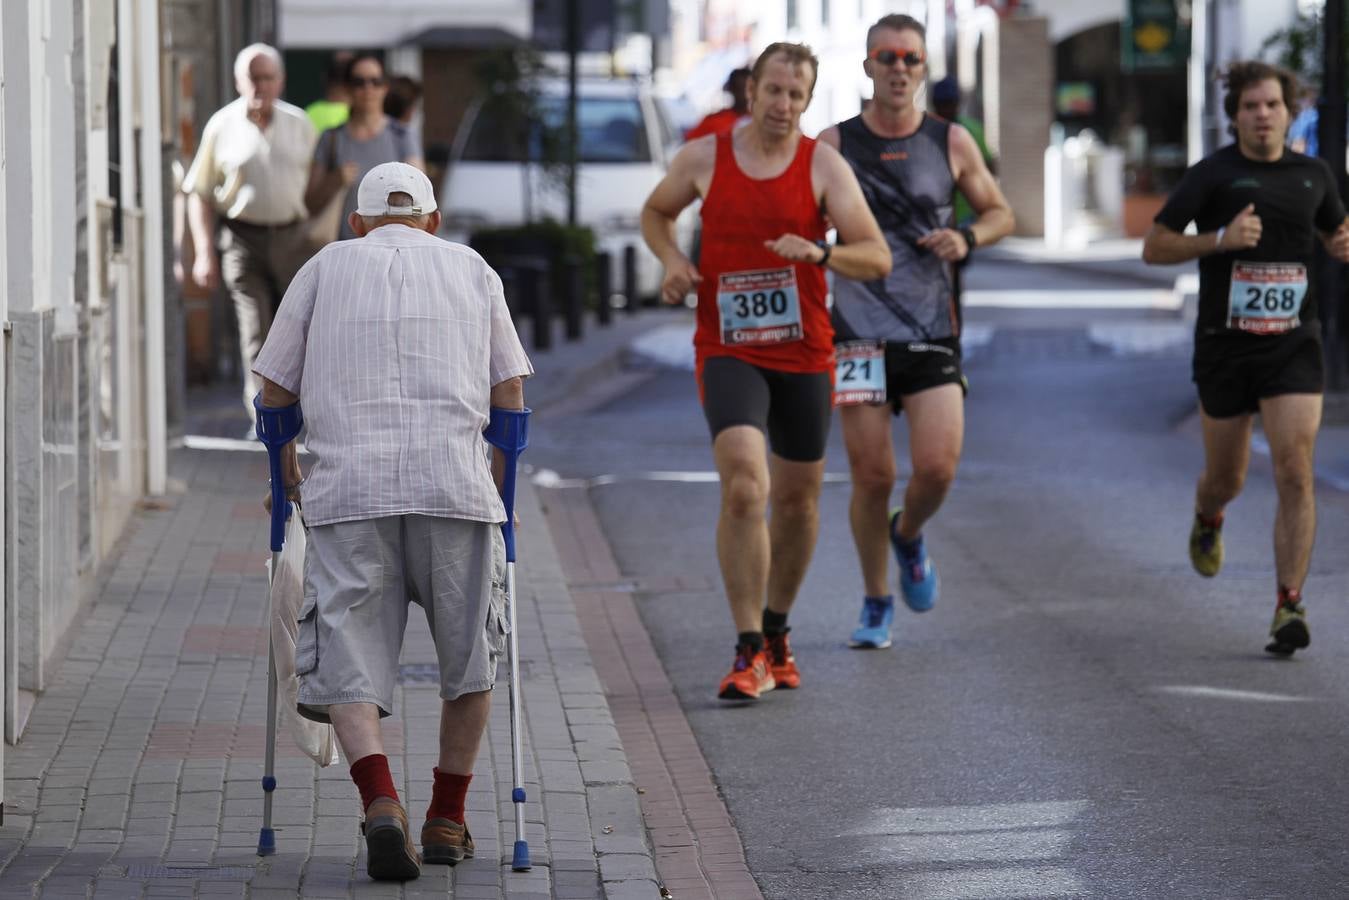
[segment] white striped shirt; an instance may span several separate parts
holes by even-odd
[[[329,244],[300,270],[287,291],[252,371],[300,397],[307,428],[305,442],[316,461],[301,490],[307,524],[314,525],[415,513],[497,523],[506,516],[490,472],[490,449],[482,436],[489,417],[491,387],[509,379],[534,373],[507,311],[500,278],[475,251],[405,225],[389,223],[361,238]]]

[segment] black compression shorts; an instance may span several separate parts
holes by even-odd
[[[1318,394],[1324,392],[1324,367],[1321,339],[1313,328],[1305,328],[1286,336],[1270,337],[1242,335],[1201,336],[1196,344],[1192,370],[1203,411],[1212,418],[1227,418],[1258,411],[1260,399],[1286,394],[1301,393]]]
[[[771,451],[786,461],[813,462],[824,458],[830,423],[832,384],[830,373],[795,373],[759,367],[732,357],[712,357],[705,360],[700,385],[705,416],[713,439],[724,429],[737,425],[753,426],[766,433]]]
[[[886,372],[886,395],[896,416],[902,412],[902,400],[904,396],[947,384],[960,384],[964,393],[968,393],[961,367],[961,355],[958,338],[950,338],[927,341],[887,342],[885,350]]]

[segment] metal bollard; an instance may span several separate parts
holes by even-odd
[[[547,269],[543,267],[530,266],[521,270],[529,299],[529,309],[533,324],[534,348],[541,351],[550,349],[552,344],[552,311],[551,296]]]
[[[639,310],[639,301],[637,293],[636,256],[636,246],[629,245],[624,248],[623,257],[624,294],[626,299],[626,307],[629,314],[636,314]]]
[[[611,261],[611,254],[602,251],[595,256],[595,269],[598,298],[598,304],[596,313],[598,324],[606,326],[612,322],[612,309],[610,300],[612,284]]]
[[[564,305],[565,337],[570,341],[580,340],[583,332],[584,286],[583,273],[578,259],[569,255],[561,261],[565,294]]]

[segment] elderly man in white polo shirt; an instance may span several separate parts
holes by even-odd
[[[237,55],[233,69],[239,97],[212,115],[205,126],[198,151],[181,187],[188,196],[188,222],[194,250],[192,277],[200,286],[214,290],[222,278],[234,304],[238,326],[246,409],[253,416],[252,398],[260,388],[250,370],[266,336],[276,308],[295,273],[308,256],[304,240],[305,192],[316,135],[304,111],[279,99],[285,84],[280,52],[267,44],[251,44]],[[223,225],[219,258],[215,246],[217,218]]]
[[[492,407],[523,409],[522,380],[533,372],[512,323],[497,274],[472,249],[435,238],[440,219],[428,177],[409,164],[388,162],[371,170],[359,184],[357,210],[348,219],[359,239],[329,244],[301,269],[287,292],[253,370],[263,379],[263,405],[280,408],[301,401],[315,465],[302,481],[292,443],[284,453],[288,487],[301,498],[308,531],[305,598],[296,650],[300,713],[334,725],[364,805],[369,875],[382,881],[416,878],[420,864],[383,750],[379,718],[390,714],[409,600],[422,606],[434,637],[440,669],[442,706],[439,757],[422,842],[425,861],[453,864],[474,851],[464,820],[464,802],[480,739],[488,720],[491,690],[506,638],[500,461],[482,437]]]

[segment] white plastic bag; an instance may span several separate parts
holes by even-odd
[[[304,601],[303,569],[306,547],[306,536],[298,505],[287,521],[284,546],[271,585],[271,639],[277,669],[278,701],[281,713],[297,746],[320,766],[325,767],[336,763],[338,759],[337,741],[332,726],[301,717],[296,708],[299,682],[295,670],[296,648],[299,615]]]

